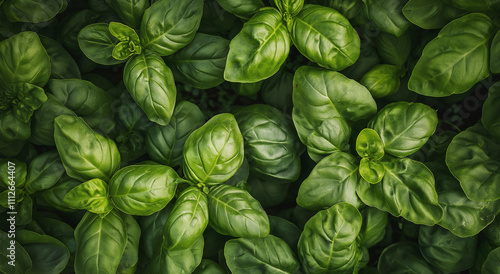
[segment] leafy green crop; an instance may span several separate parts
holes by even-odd
[[[0,0],[0,273],[250,273],[485,273],[500,273],[500,0],[87,0]]]

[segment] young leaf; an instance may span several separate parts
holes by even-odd
[[[356,140],[356,150],[359,156],[363,158],[369,158],[375,160],[380,160],[384,155],[384,149],[382,141],[380,137],[376,131],[372,129],[364,128],[359,134]]]
[[[78,35],[78,42],[79,46],[82,51],[88,58],[96,63],[104,65],[114,65],[119,64],[124,62],[124,60],[118,60],[113,58],[112,54],[115,47],[120,41],[110,33],[109,29],[109,25],[106,23],[97,23],[95,24],[88,25],[81,30]]]

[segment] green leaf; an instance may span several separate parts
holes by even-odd
[[[499,247],[490,252],[487,257],[482,267],[482,273],[487,274],[491,274],[498,273],[500,270],[500,247]]]
[[[186,178],[195,183],[201,183],[209,185],[214,185],[222,183],[226,181],[233,176],[242,164],[244,156],[244,149],[243,138],[234,116],[228,113],[224,113],[215,116],[201,127],[193,132],[187,139],[185,143],[183,152],[184,160],[183,170]]]
[[[436,181],[436,188],[440,205],[443,209],[443,218],[438,224],[447,229],[456,235],[463,238],[473,236],[477,234],[494,221],[496,215],[500,212],[500,200],[489,202],[472,201],[468,199],[461,187],[459,182],[453,177],[444,163],[438,165],[429,164],[429,167],[434,173]]]
[[[7,39],[0,42],[0,54],[3,58],[0,59],[0,88],[4,89],[13,84],[18,83],[27,83],[43,87],[49,79],[51,72],[51,68],[50,59],[37,34],[33,32],[26,31],[17,34]]]
[[[476,124],[455,136],[448,147],[446,154],[446,163],[453,176],[458,179],[462,188],[469,199],[473,201],[494,201],[500,199],[500,185],[497,183],[500,179],[500,145],[497,138],[491,136],[481,124]]]
[[[109,182],[109,193],[114,204],[118,209],[128,214],[133,215],[146,216],[156,212],[164,208],[174,196],[179,177],[175,171],[170,167],[157,164],[146,164],[142,165],[131,165],[123,168],[116,172]]]
[[[241,30],[231,41],[224,74],[224,79],[231,82],[252,83],[267,79],[276,73],[287,58],[289,53],[291,41],[285,24],[280,13],[275,8],[263,8],[245,24]]]
[[[412,41],[411,37],[410,32],[405,32],[402,36],[398,37],[384,32],[380,32],[378,36],[375,37],[375,44],[377,51],[385,63],[397,66],[398,68],[403,67],[406,63],[411,51],[412,45]],[[398,71],[398,78],[399,76],[399,69]]]
[[[81,78],[80,70],[77,64],[73,58],[60,43],[50,38],[40,35],[39,37],[42,44],[46,51],[49,56],[51,64],[51,79],[60,79]]]
[[[268,235],[270,230],[269,220],[266,213],[262,208],[258,201],[253,198],[249,193],[242,189],[228,185],[220,185],[211,188],[208,197],[209,222],[211,227],[220,234],[236,237],[254,238],[255,237],[264,237]]]
[[[40,231],[37,233],[48,235],[60,241],[65,244],[71,254],[75,253],[76,247],[76,243],[74,235],[74,230],[71,226],[64,222],[56,219],[45,217],[40,218],[35,216],[35,221],[28,226],[26,228],[35,232]],[[35,231],[31,225],[35,226],[39,229],[36,230]]]
[[[380,160],[384,155],[384,149],[382,141],[380,137],[376,131],[372,129],[364,128],[359,134],[356,140],[356,150],[359,156],[363,158],[369,158],[375,160]]]
[[[297,253],[297,246],[302,230],[300,229],[294,224],[282,218],[274,216],[269,215],[270,227],[270,235],[273,235],[282,239],[285,241],[295,254]]]
[[[16,239],[23,247],[29,255],[32,262],[32,270],[28,273],[53,274],[57,274],[62,272],[66,267],[70,258],[70,253],[67,247],[60,241],[48,235],[41,235],[35,232],[26,230],[16,231]]]
[[[500,60],[500,30],[499,30],[494,37],[491,45],[490,58],[490,68],[492,73],[500,74],[500,63],[497,61]]]
[[[211,260],[207,259],[202,259],[201,263],[200,264],[195,270],[192,274],[225,274],[227,273],[225,269],[217,263]]]
[[[169,122],[173,113],[176,97],[176,89],[173,76],[171,71],[165,64],[161,57],[150,51],[135,56],[130,59],[125,66],[123,79],[126,87],[133,98],[146,114],[150,120],[161,125],[167,125]]]
[[[416,152],[425,144],[435,131],[438,121],[436,111],[426,105],[419,103],[397,102],[385,106],[369,124],[368,126],[376,131],[379,135],[384,145],[385,152],[394,156],[402,158],[410,155]]]
[[[189,187],[181,193],[177,200],[173,209],[168,218],[164,228],[163,244],[166,249],[171,250],[177,250],[190,248],[203,233],[208,224],[208,214],[207,195],[199,189],[195,187]]]
[[[7,141],[12,141],[27,140],[30,136],[31,132],[30,131],[30,122],[26,123],[18,119],[15,114],[13,110],[9,110],[5,111],[0,111],[0,138]]]
[[[67,204],[70,207],[75,209],[86,210],[96,214],[106,214],[110,212],[114,207],[112,203],[108,196],[108,184],[100,179],[92,179],[77,186],[67,193],[64,197],[63,202]]]
[[[498,106],[500,102],[500,81],[490,87],[488,97],[484,103],[482,110],[481,122],[491,135],[499,139],[500,141],[500,110]]]
[[[411,24],[403,15],[402,11],[404,3],[403,1],[395,0],[362,0],[366,5],[367,14],[368,18],[372,21],[384,32],[392,34],[398,37],[404,34],[411,25]]]
[[[366,158],[362,158],[360,162],[359,171],[360,174],[363,179],[372,184],[375,184],[380,182],[383,178],[386,172],[383,164],[377,161],[371,160]]]
[[[161,56],[168,56],[190,43],[193,39],[200,24],[203,11],[204,0],[162,0],[155,3],[145,11],[142,20],[140,31],[140,35],[142,43],[146,49],[151,49]]]
[[[340,202],[347,202],[357,207],[361,206],[361,203],[355,192],[356,187],[358,180],[358,175],[357,173],[358,167],[357,159],[349,153],[339,152],[333,152],[332,154],[322,159],[314,168],[308,177],[301,183],[297,198],[297,204],[308,209],[315,210],[326,209]]]
[[[33,214],[33,201],[30,196],[25,196],[19,204],[17,205],[16,210],[18,211],[18,215],[16,225],[21,226],[27,225],[32,222]]]
[[[240,238],[227,241],[224,248],[224,255],[229,268],[232,273],[254,273],[257,271],[261,273],[288,273],[292,274],[297,272],[299,268],[299,263],[296,256],[286,242],[279,238],[271,235],[266,236],[268,237],[250,239]]]
[[[362,224],[359,236],[360,238],[359,242],[361,246],[369,248],[375,245],[383,239],[385,235],[386,231],[386,227],[388,223],[388,213],[384,212],[373,207],[366,207],[360,210],[362,217]]]
[[[66,194],[81,183],[80,181],[72,179],[68,177],[69,178],[63,178],[54,186],[39,193],[45,202],[46,202],[51,206],[60,211],[74,211],[74,209],[70,208],[63,200]]]
[[[490,18],[484,14],[472,13],[454,20],[441,29],[437,37],[428,43],[424,49],[422,55],[415,66],[411,75],[408,85],[409,89],[425,96],[440,97],[463,93],[470,89],[475,84],[489,75],[489,58],[490,42],[493,35],[493,24]],[[463,45],[459,47],[453,47],[449,45]],[[442,53],[446,50],[446,54]]]
[[[148,272],[153,273],[177,273],[188,274],[193,272],[200,263],[202,259],[204,244],[204,239],[201,235],[192,246],[186,249],[178,250],[167,250],[163,248],[161,250],[156,257],[149,267]]]
[[[113,50],[112,55],[115,59],[124,60],[131,56],[135,54],[140,54],[142,50],[139,37],[135,31],[135,30],[123,24],[115,22],[111,22],[109,25],[109,30],[112,35],[122,42],[117,44]]]
[[[88,25],[81,30],[78,35],[78,43],[80,48],[85,55],[91,60],[99,64],[106,65],[114,65],[119,64],[124,62],[124,60],[118,60],[113,58],[112,54],[115,47],[120,41],[110,33],[109,29],[109,25],[106,23],[97,23],[95,24]]]
[[[207,89],[220,85],[224,80],[224,71],[226,63],[226,59],[229,49],[229,41],[221,37],[201,33],[197,33],[194,38],[189,44],[172,55],[166,58],[167,65],[171,68],[176,80],[200,89]]]
[[[58,26],[57,31],[57,40],[60,41],[63,46],[71,52],[79,55],[80,50],[82,47],[79,37],[80,32],[88,26],[92,26],[92,28],[88,29],[84,38],[84,40],[88,38],[93,45],[98,47],[94,51],[98,51],[106,48],[108,43],[107,39],[101,39],[107,35],[111,36],[107,30],[107,23],[106,26],[106,32],[101,29],[96,29],[93,27],[99,25],[92,25],[99,20],[99,14],[87,9],[83,9],[72,13],[65,17]],[[104,51],[101,53],[106,57],[108,52]],[[94,60],[90,56],[89,59]],[[91,33],[96,30],[96,33]]]
[[[478,236],[463,238],[461,238],[455,235],[448,230],[438,226],[421,226],[419,232],[418,241],[421,253],[427,262],[428,262],[436,268],[448,273],[457,273],[468,270],[475,264],[476,252],[478,245]]]
[[[64,174],[65,170],[60,157],[57,151],[48,151],[41,154],[34,158],[29,165],[28,172],[27,180],[25,188],[28,194],[33,194],[38,192],[49,188],[56,184],[63,174]]]
[[[280,180],[266,177],[252,173],[246,181],[239,181],[235,186],[239,187],[248,191],[252,197],[256,199],[260,203],[263,208],[268,208],[279,205],[285,201],[288,195],[288,190],[290,186],[290,183],[284,183]]]
[[[328,6],[338,11],[343,14],[343,16],[350,20],[351,19],[358,15],[365,6],[365,5],[362,0],[329,0],[324,2],[324,5]]]
[[[35,111],[31,121],[31,136],[29,136],[30,142],[39,145],[55,146],[54,135],[54,121],[57,116],[62,115],[66,115],[77,116],[74,112],[65,106],[55,98],[51,93],[46,93],[47,101],[45,101],[37,111]]]
[[[28,123],[32,116],[35,110],[37,110],[47,99],[47,97],[44,90],[38,86],[27,83],[19,83],[11,85],[12,91],[14,96],[16,97],[12,99],[16,102],[12,104],[12,110],[15,115],[17,119],[25,123]]]
[[[305,5],[301,12],[295,17],[289,29],[293,43],[302,54],[310,60],[325,68],[337,71],[341,70],[355,63],[360,54],[360,39],[356,31],[342,14],[335,10],[327,7],[314,5]]]
[[[441,28],[451,21],[465,14],[465,11],[448,4],[443,0],[409,0],[404,7],[402,11],[405,17],[412,23],[423,29],[439,29]]]
[[[495,220],[484,229],[483,234],[491,243],[497,246],[500,246],[500,218],[495,218]]]
[[[320,211],[307,221],[298,243],[298,253],[302,266],[306,273],[351,273],[358,261],[360,255],[356,241],[357,235],[359,234],[362,222],[362,217],[358,210],[350,204],[346,203],[338,203],[328,209]]]
[[[107,92],[88,81],[77,79],[53,79],[48,82],[49,88],[56,99],[85,120],[85,121],[90,127],[105,133],[110,133],[115,125],[114,118],[115,112],[113,104],[115,99]]]
[[[366,87],[370,92],[374,98],[380,98],[385,97],[391,95],[395,93],[399,90],[400,84],[400,70],[397,66],[393,65],[385,64],[379,64],[371,69],[364,75],[360,81],[360,83]]]
[[[284,113],[273,107],[261,104],[256,104],[240,109],[234,113],[244,140],[245,147],[244,151],[250,167],[252,171],[269,177],[287,181],[293,181],[297,180],[300,174],[300,163],[301,145],[291,121],[286,118]]]
[[[60,115],[55,120],[55,124],[54,137],[57,149],[61,157],[62,162],[68,175],[76,179],[83,181],[99,178],[107,182],[119,167],[120,163],[120,156],[117,148],[115,144],[112,140],[94,132],[81,118],[65,115]]]
[[[160,252],[162,244],[165,224],[173,207],[173,203],[169,203],[166,207],[159,211],[148,216],[143,217],[139,219],[142,233],[141,234],[141,250],[143,250],[145,255],[148,259],[152,259]]]
[[[366,88],[355,81],[347,78],[338,72],[303,66],[298,69],[295,73],[293,85],[293,101],[294,105],[292,117],[300,139],[306,146],[310,157],[316,161],[336,151],[348,151],[351,131],[350,124],[367,120],[376,113],[376,103]]]
[[[144,11],[149,7],[149,1],[145,0],[105,0],[113,9],[123,21],[126,24],[136,29],[139,28]]]
[[[297,15],[302,9],[304,4],[304,0],[273,0],[274,4],[279,10],[285,19],[287,19]]]
[[[436,274],[441,272],[434,269],[422,256],[416,243],[403,241],[401,242],[395,243],[384,249],[379,259],[377,268],[379,273],[421,273]]]
[[[51,20],[61,11],[67,6],[66,0],[47,0],[43,1],[31,0],[6,0],[1,7],[3,12],[10,22],[22,22],[39,23]]]
[[[26,164],[24,162],[14,159],[7,159],[3,158],[5,159],[0,159],[0,189],[7,189],[12,186],[10,178],[14,177],[15,187],[20,188],[24,186],[26,182],[27,170]]]
[[[75,235],[77,247],[75,255],[75,266],[74,264],[75,273],[116,273],[123,253],[127,244],[127,226],[121,214],[117,210],[113,210],[109,214],[102,216],[88,212],[84,216],[78,225],[75,230]]]
[[[176,105],[171,119],[168,125],[162,126],[155,124],[148,129],[146,137],[148,155],[156,162],[174,167],[180,165],[183,160],[183,147],[189,135],[195,130],[204,124],[205,118],[200,109],[194,104],[187,101],[182,101]]]
[[[381,162],[385,169],[385,175],[380,183],[376,184],[371,184],[362,179],[358,183],[356,191],[361,200],[366,204],[388,212],[397,217],[401,216],[410,221],[417,224],[432,225],[436,224],[442,219],[443,211],[438,202],[438,197],[435,187],[434,177],[431,171],[422,163],[406,158],[401,159],[388,156]]]
[[[15,240],[11,239],[14,234],[10,234],[0,231],[0,243],[1,241],[0,250],[0,260],[3,264],[0,264],[0,273],[6,273],[21,274],[30,273],[32,267],[32,263],[29,255],[23,247]],[[7,248],[15,249],[15,257],[14,266],[7,263],[12,260],[12,257],[10,257],[10,250]],[[11,236],[9,239],[9,235]]]
[[[474,12],[491,12],[495,13],[500,11],[500,1],[498,0],[479,0],[475,1],[461,0],[446,0],[447,2],[456,7],[463,10]]]
[[[220,6],[227,11],[243,19],[247,20],[249,19],[262,8],[265,6],[262,0],[217,0]]]
[[[127,243],[119,265],[118,267],[118,271],[126,271],[132,268],[136,267],[138,260],[139,245],[141,234],[141,229],[139,225],[135,219],[130,215],[126,215],[123,217],[127,230]]]

